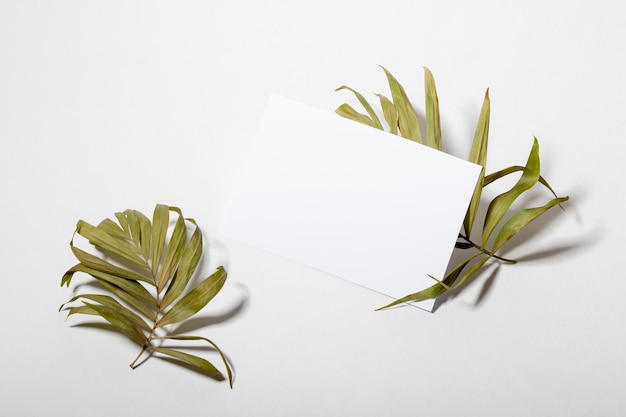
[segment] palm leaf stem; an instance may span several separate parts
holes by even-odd
[[[510,259],[499,256],[495,254],[476,244],[467,237],[460,233],[459,233],[458,237],[466,242],[474,248],[478,250],[484,254],[499,260],[506,263],[513,264],[517,263],[517,260]]]

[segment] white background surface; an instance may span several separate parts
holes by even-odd
[[[2,289],[0,299],[2,323],[0,408],[4,415],[109,415],[326,416],[362,415],[491,416],[509,415],[618,416],[626,414],[626,336],[623,268],[624,196],[624,112],[626,108],[625,5],[614,1],[581,2],[509,1],[319,1],[311,2],[267,1],[146,2],[40,1],[0,2],[0,157]],[[270,92],[331,110],[350,96],[332,90],[345,83],[364,92],[384,92],[384,74],[375,64],[385,65],[404,83],[418,108],[422,102],[422,66],[428,66],[436,77],[447,149],[458,155],[467,154],[485,88],[490,87],[492,113],[489,171],[525,161],[534,134],[540,139],[543,173],[560,194],[571,195],[566,214],[555,211],[512,245],[507,255],[526,261],[487,272],[430,314],[411,307],[375,313],[381,295],[217,236],[230,193]],[[194,332],[213,338],[231,357],[238,374],[234,389],[154,358],[132,372],[128,366],[137,349],[119,336],[74,326],[55,310],[72,294],[59,286],[61,274],[74,262],[67,244],[79,217],[92,223],[128,207],[150,212],[156,202],[181,206],[186,215],[196,218],[212,241],[213,262],[224,261],[230,270],[229,287],[202,313],[206,326]]]

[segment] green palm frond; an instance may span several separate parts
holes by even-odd
[[[558,197],[546,180],[540,174],[539,145],[536,137],[525,166],[512,166],[487,175],[486,170],[490,114],[490,105],[489,90],[486,90],[468,160],[483,167],[481,171],[467,211],[455,250],[475,250],[473,254],[455,267],[441,280],[434,277],[436,283],[425,289],[401,298],[379,309],[384,309],[404,303],[434,298],[451,289],[459,287],[471,276],[477,273],[491,260],[514,264],[517,261],[504,258],[498,254],[504,245],[520,231],[551,208],[567,201],[569,197]],[[422,138],[418,117],[403,87],[393,75],[385,68],[381,67],[385,73],[391,94],[391,100],[381,94],[375,94],[379,99],[384,118],[389,127],[389,132],[422,144]],[[439,103],[433,75],[428,68],[424,68],[424,73],[426,128],[426,145],[438,150],[442,150]],[[521,171],[521,176],[516,184],[510,189],[494,198],[488,205],[483,223],[479,244],[472,241],[472,234],[481,202],[482,191],[484,187],[506,176]],[[337,90],[347,90],[352,92],[367,111],[367,115],[359,113],[347,104],[342,105],[335,111],[342,117],[384,130],[372,107],[362,95],[350,87],[342,86]],[[513,203],[523,194],[537,185],[542,184],[554,197],[542,206],[522,209],[503,222]],[[504,224],[496,231],[500,223]]]
[[[194,219],[184,217],[179,208],[160,204],[155,207],[152,221],[136,210],[115,213],[116,222],[108,218],[94,226],[80,219],[69,246],[79,262],[68,270],[61,279],[61,286],[69,287],[75,274],[79,272],[87,275],[101,286],[101,293],[80,294],[73,297],[61,306],[59,310],[67,311],[68,317],[77,314],[99,316],[140,346],[140,353],[130,365],[134,370],[143,354],[156,354],[169,356],[179,363],[195,368],[211,377],[221,380],[225,379],[222,373],[206,359],[171,348],[160,345],[165,340],[199,341],[208,343],[219,355],[224,364],[231,388],[234,380],[230,364],[218,346],[210,340],[199,336],[170,334],[166,326],[183,321],[197,313],[213,299],[223,286],[227,277],[225,269],[221,266],[212,274],[193,286],[192,279],[202,256],[202,234]],[[74,243],[76,235],[83,237],[100,253],[96,255],[78,248]],[[170,216],[173,212],[175,219],[174,225],[170,228]]]

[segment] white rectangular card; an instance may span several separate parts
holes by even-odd
[[[428,274],[442,279],[480,171],[479,166],[405,139],[281,97],[271,96],[239,184],[235,188],[232,204],[222,229],[224,235],[339,277],[396,299],[435,284]],[[428,300],[415,304],[431,312],[434,301]],[[381,300],[381,305],[392,300]]]

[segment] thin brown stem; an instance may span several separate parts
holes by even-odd
[[[459,233],[459,237],[476,249],[485,254],[489,256],[499,260],[505,263],[513,264],[517,263],[517,260],[514,260],[502,257],[495,254],[476,244],[467,237]]]

